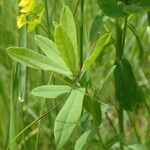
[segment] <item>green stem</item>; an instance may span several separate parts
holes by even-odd
[[[122,37],[123,35],[122,42],[122,50],[124,50],[125,42],[126,33],[127,27],[127,16],[125,19],[124,28],[123,33]]]
[[[40,120],[38,126],[38,130],[36,138],[36,148],[35,149],[37,150],[38,149],[39,137],[40,130],[41,128],[42,120]],[[41,113],[40,111],[40,116],[44,115],[43,114],[46,102],[46,97],[43,101],[42,106]],[[49,85],[51,81],[53,74],[53,72],[52,72],[49,79],[48,84]],[[56,104],[56,106],[57,106],[57,105]]]
[[[53,36],[50,31],[49,29],[50,27],[49,19],[48,8],[48,1],[46,0],[44,0],[45,5],[45,9],[46,21],[48,34],[49,38],[53,40]]]
[[[83,50],[84,36],[84,0],[81,0],[81,4],[80,17],[81,17],[80,24],[80,43],[81,41],[80,46],[80,68],[82,68],[83,60]]]
[[[125,19],[124,28],[123,30],[119,24],[119,20],[116,20],[116,61],[121,61],[122,59],[123,54],[124,50],[125,42],[126,33],[127,23],[127,16]],[[124,118],[123,114],[123,110],[121,106],[119,106],[118,115],[118,122],[120,135],[122,135],[122,138],[120,144],[120,150],[121,150],[125,149],[123,148],[123,144],[122,144],[124,140],[124,124],[123,120],[124,120],[123,116]]]
[[[124,131],[124,125],[123,116],[123,112],[122,108],[119,108],[118,113],[118,117],[119,123],[118,121],[120,135],[121,135],[120,149],[121,150],[125,149],[123,147]]]
[[[20,102],[24,102],[24,101],[26,98],[26,80],[27,74],[26,76],[27,69],[25,65],[19,64],[18,65],[18,72],[19,74],[18,79],[19,83],[18,88],[19,92],[18,90],[18,97]],[[20,41],[19,46],[22,47],[26,48],[27,46],[27,37],[26,26],[24,26],[21,30],[20,37]]]
[[[15,97],[14,99],[15,95],[15,87],[16,73],[16,67],[17,69],[16,64],[16,62],[13,62],[12,68],[11,81],[11,90],[10,105],[10,119],[9,126],[10,124],[9,129],[9,144],[14,138],[16,133],[15,128],[15,103],[14,101]],[[14,143],[11,148],[10,150],[16,150],[17,146],[16,143]]]

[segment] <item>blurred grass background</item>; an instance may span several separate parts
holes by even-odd
[[[136,78],[143,92],[143,98],[147,102],[147,107],[142,103],[139,104],[136,109],[131,115],[134,121],[136,130],[138,131],[138,135],[143,143],[150,143],[150,67],[150,27],[148,23],[148,19],[147,15],[144,11],[142,14],[133,15],[128,22],[132,23],[135,26],[144,50],[143,57],[139,61],[139,49],[137,41],[130,30],[127,30],[127,34],[125,50],[125,55],[130,61],[133,67]],[[9,121],[10,103],[11,76],[12,60],[8,56],[5,51],[9,46],[19,46],[19,32],[16,26],[16,17],[18,14],[18,6],[17,8],[18,1],[14,0],[0,0],[0,149],[5,149],[8,142]],[[17,133],[29,124],[35,119],[39,117],[43,99],[33,97],[30,93],[31,90],[38,85],[47,84],[49,76],[49,73],[44,73],[38,70],[28,69],[27,76],[27,97],[24,103],[19,102],[17,94],[17,85],[15,88],[15,115],[16,129]],[[85,29],[84,51],[85,55],[88,55],[92,48],[90,38],[90,30],[93,22],[97,15],[101,16],[98,32],[102,35],[105,31],[106,26],[110,32],[114,35],[115,24],[113,20],[103,15],[96,4],[96,0],[85,0],[85,6],[84,31]],[[91,70],[92,74],[91,78],[94,86],[99,87],[114,62],[114,46],[106,50],[103,55],[98,58],[96,63]],[[53,133],[53,123],[58,110],[56,110],[43,119],[39,140],[39,149],[55,149]],[[53,21],[58,22],[61,9],[65,3],[70,8],[73,13],[76,9],[77,1],[73,0],[48,0],[48,9],[49,19],[48,21],[49,29],[53,34],[54,30]],[[19,145],[19,149],[33,149],[36,141],[37,128],[37,124],[35,124],[22,135],[17,141]],[[115,105],[116,103],[114,88],[113,76],[112,76],[103,90],[101,97],[101,101]],[[109,138],[115,136],[104,112],[101,128],[102,134],[105,141]],[[126,124],[125,122],[126,136],[126,142],[129,144],[136,142],[135,135],[127,114],[125,114]],[[28,42],[27,47],[31,49],[38,49],[34,42],[34,36],[36,33],[48,36],[39,26],[36,31],[28,34]],[[115,110],[109,109],[107,112],[117,127],[117,119]],[[78,35],[79,33],[79,26],[80,22],[79,9],[78,7],[75,16],[76,24],[78,28]],[[50,101],[46,101],[46,106],[45,111],[55,106],[55,102]],[[87,149],[98,149],[96,141],[92,141],[87,147]],[[70,141],[66,149],[72,149],[75,136]],[[53,83],[62,83],[58,79],[54,77]],[[80,133],[78,128],[75,135],[79,135]],[[43,24],[44,28],[47,28],[47,24]]]

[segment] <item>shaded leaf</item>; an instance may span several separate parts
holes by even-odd
[[[108,16],[115,18],[125,17],[127,15],[123,10],[123,6],[125,6],[121,3],[116,2],[118,1],[112,0],[97,0],[97,2],[102,11]]]
[[[119,102],[121,108],[123,109],[132,111],[134,107],[137,102],[138,89],[137,86],[136,80],[133,73],[132,68],[130,64],[127,59],[124,59],[120,62],[116,62],[116,68],[114,72],[115,86],[116,92],[116,96]]]
[[[99,102],[92,100],[89,96],[85,96],[83,105],[86,110],[92,115],[94,123],[96,126],[99,126],[101,122],[102,118],[101,109],[101,104]]]
[[[100,15],[99,13],[94,19],[92,25],[91,24],[90,35],[90,40],[92,41],[100,31],[100,30],[104,25],[104,21],[105,23],[104,19],[104,15],[102,14]]]

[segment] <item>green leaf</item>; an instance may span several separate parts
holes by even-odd
[[[140,53],[139,51],[139,56],[141,59],[142,54],[143,56],[144,49],[142,44],[141,39],[134,25],[130,24],[128,26],[132,32],[135,37],[138,44],[139,49]]]
[[[132,67],[127,59],[123,59],[122,62],[122,66],[123,70],[124,78],[123,77],[124,81],[126,90],[126,98],[127,98],[126,100],[128,104],[129,109],[132,110],[137,102],[138,98],[138,96],[137,98],[138,92],[137,83],[134,75],[132,69]]]
[[[92,130],[89,130],[87,131],[81,135],[81,136],[77,141],[75,145],[75,150],[82,150],[86,142],[91,131]]]
[[[55,61],[49,59],[45,56],[38,53],[32,50],[27,49],[23,48],[13,47],[11,47],[7,49],[7,52],[9,56],[13,59],[18,62],[26,65],[30,67],[38,69],[47,70],[53,71],[67,76],[71,76],[71,72],[65,68],[64,69],[60,63],[55,60]]]
[[[110,39],[111,38],[111,34],[107,33],[103,35],[98,41],[92,53],[91,54],[85,61],[82,68],[82,74],[90,68],[90,67],[96,59],[105,45],[106,43],[107,45],[107,43]]]
[[[106,23],[106,18],[104,22],[104,14],[98,14],[93,21],[92,26],[91,24],[90,35],[90,40],[93,41],[93,39],[97,36],[100,31],[100,30],[104,25],[105,21]]]
[[[119,102],[121,108],[125,110],[129,110],[132,111],[134,107],[137,102],[138,89],[137,86],[136,80],[133,73],[132,68],[130,64],[127,59],[124,59],[120,62],[116,62],[116,68],[114,72],[115,86],[116,92],[116,96]]]
[[[120,3],[114,0],[97,0],[97,2],[102,11],[108,16],[115,18],[125,17],[127,15],[123,10],[123,6],[124,6],[120,1]]]
[[[57,47],[55,43],[49,39],[43,36],[37,35],[36,34],[35,41],[36,43],[45,54],[50,60],[54,60],[55,61],[60,63],[58,64],[61,64],[64,68],[68,69],[63,60],[61,57],[61,56]]]
[[[69,8],[66,6],[65,6],[62,11],[61,16],[60,23],[64,29],[68,36],[73,46],[76,59],[76,63],[78,64],[79,63],[78,60],[79,56],[78,54],[77,39],[76,27],[73,15]]]
[[[100,103],[96,101],[91,99],[89,96],[85,96],[83,105],[86,110],[92,115],[95,126],[99,126],[101,122],[102,118],[101,108],[101,104]]]
[[[69,37],[63,28],[62,25],[58,25],[60,26],[57,26],[55,33],[55,42],[62,57],[67,66],[72,72],[75,76],[76,72],[76,68],[77,66],[74,48],[72,43]]]
[[[117,62],[115,63],[116,67],[114,71],[115,88],[115,91],[118,102],[119,100],[119,105],[123,108],[128,110],[128,107],[126,103],[127,103],[126,100],[125,87],[123,77],[124,79],[121,63],[119,62]]]
[[[47,98],[56,98],[60,95],[64,93],[69,93],[67,92],[71,91],[71,87],[63,85],[43,85],[45,86],[40,86],[34,89],[33,89],[31,93],[35,96],[37,96]]]
[[[73,90],[67,100],[65,104],[61,110],[60,111],[56,118],[54,126],[54,134],[57,147],[57,149],[62,149],[63,147],[66,143],[70,137],[73,130],[75,128],[78,121],[80,117],[82,110],[83,97],[84,97],[85,90],[84,88],[80,88],[80,89]]]

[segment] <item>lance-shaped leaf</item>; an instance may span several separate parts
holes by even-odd
[[[9,56],[13,59],[18,62],[26,65],[30,67],[44,70],[48,70],[56,72],[67,76],[71,76],[72,75],[70,71],[62,66],[60,63],[55,60],[56,61],[51,60],[45,56],[40,54],[39,53],[32,50],[27,49],[23,48],[13,47],[11,47],[7,49],[7,52]]]
[[[63,27],[65,31],[69,37],[71,41],[73,46],[76,59],[77,65],[78,63],[78,53],[77,42],[77,38],[76,27],[73,15],[70,9],[66,6],[65,6],[62,11],[60,21],[60,23]]]
[[[83,73],[88,70],[93,63],[96,59],[105,45],[107,44],[111,37],[111,34],[107,33],[103,35],[98,41],[92,53],[91,54],[85,61],[82,68],[82,73]]]
[[[36,35],[35,39],[36,43],[41,49],[50,60],[55,60],[53,61],[59,62],[60,65],[65,68],[68,69],[63,60],[61,56],[55,43],[49,39],[43,36],[37,35]]]
[[[85,90],[84,88],[80,88],[72,91],[63,107],[60,111],[56,118],[54,126],[54,134],[57,147],[57,149],[62,149],[62,148],[66,143],[70,137],[73,130],[75,128],[78,121],[80,117],[82,110],[83,97],[84,97]]]
[[[76,65],[77,67],[76,57],[73,45],[69,37],[66,32],[62,26],[63,25],[58,25],[60,26],[57,26],[55,33],[55,42],[62,57],[67,66],[72,72],[74,74],[76,74]]]
[[[97,0],[97,2],[102,11],[108,16],[115,18],[125,17],[127,15],[123,10],[123,8],[124,4],[120,3],[115,0]]]
[[[33,89],[31,93],[35,96],[47,98],[56,98],[60,95],[64,93],[67,93],[71,91],[71,87],[63,85],[43,85],[45,86],[40,86],[34,89]]]
[[[87,131],[81,135],[81,136],[77,141],[75,145],[75,150],[82,150],[84,146],[85,145],[89,135],[91,131],[92,130],[89,130]]]
[[[127,59],[124,59],[120,62],[116,62],[116,68],[114,72],[115,85],[116,95],[116,96],[119,102],[121,108],[125,110],[129,110],[132,111],[134,107],[138,100],[138,88],[136,80],[133,73],[132,68],[130,64]]]

